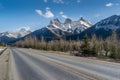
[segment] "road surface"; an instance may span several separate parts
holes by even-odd
[[[71,56],[65,55],[61,55],[53,53],[46,52],[30,49],[24,49],[14,48],[10,48],[10,71],[11,73],[9,75],[10,80],[120,80],[120,64],[118,63],[114,63],[102,61],[89,59],[78,57]]]

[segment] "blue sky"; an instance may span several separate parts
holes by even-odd
[[[114,14],[120,15],[120,0],[0,0],[0,32],[7,31],[14,31],[18,29],[23,27],[30,28],[33,30],[35,29],[39,29],[39,28],[43,27],[48,24],[51,19],[58,18],[62,21],[64,21],[65,18],[70,18],[74,20],[78,20],[81,17],[83,17],[93,23],[99,22],[98,21],[112,15],[116,15]]]

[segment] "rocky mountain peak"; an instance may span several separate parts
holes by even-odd
[[[69,18],[67,18],[64,23],[67,24],[68,23],[72,23],[72,20]]]
[[[51,19],[50,24],[56,24],[61,23],[59,19],[57,18],[52,20]]]

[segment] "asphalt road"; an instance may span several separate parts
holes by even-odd
[[[53,53],[46,52],[30,49],[24,49],[14,48],[10,48],[10,67],[11,71],[10,76],[10,80],[96,80],[120,80],[120,64],[118,63],[114,63],[102,61],[77,57],[65,55],[61,55]]]

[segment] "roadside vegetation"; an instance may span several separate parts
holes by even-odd
[[[0,41],[0,47],[4,46],[3,45]]]
[[[27,37],[25,40],[16,42],[14,45],[14,46],[26,48],[40,49],[41,50],[55,51],[70,52],[70,54],[78,56],[92,56],[104,58],[104,57],[107,58],[112,58],[118,60],[116,59],[120,59],[120,42],[115,32],[114,30],[113,33],[111,36],[106,39],[97,38],[96,35],[93,35],[91,39],[90,40],[86,34],[83,40],[75,40],[77,41],[70,40],[68,41],[64,40],[60,39],[62,40],[57,40],[46,42],[44,39],[43,37],[41,40],[39,40],[35,37]]]

